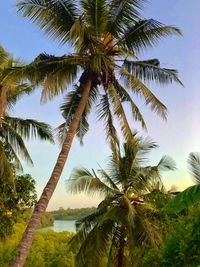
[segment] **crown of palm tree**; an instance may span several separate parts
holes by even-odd
[[[80,101],[84,85],[88,78],[92,80],[92,86],[87,106],[80,122],[77,134],[81,139],[88,129],[87,117],[93,105],[97,105],[98,119],[104,119],[108,137],[112,136],[112,143],[117,140],[116,132],[113,122],[113,114],[118,117],[122,131],[126,139],[132,135],[124,109],[123,104],[128,103],[131,108],[133,118],[141,123],[142,127],[147,128],[144,119],[133,98],[133,94],[141,96],[147,105],[165,119],[167,114],[166,108],[144,83],[148,81],[153,81],[162,84],[167,84],[174,81],[182,84],[177,76],[177,70],[161,68],[158,59],[154,59],[139,61],[138,56],[141,52],[157,43],[161,38],[175,34],[181,35],[180,30],[172,26],[167,26],[152,19],[142,19],[140,11],[145,1],[141,0],[113,0],[109,1],[103,0],[93,0],[89,1],[83,0],[76,1],[62,0],[28,0],[18,2],[18,12],[30,19],[35,23],[51,37],[58,40],[61,45],[71,44],[71,54],[58,57],[42,53],[33,62],[24,68],[20,68],[15,72],[18,78],[27,78],[37,84],[43,84],[42,97],[43,101],[50,99],[66,90],[67,85],[80,81],[73,91],[69,92],[61,108],[66,122],[58,128],[58,132],[62,135],[63,130],[66,131],[72,120],[76,109]]]
[[[129,255],[127,261],[129,258],[129,267],[135,260],[135,248],[141,244],[149,246],[158,246],[160,239],[159,229],[154,219],[157,214],[158,210],[155,204],[155,196],[154,191],[160,188],[164,188],[160,176],[162,171],[171,170],[175,170],[175,163],[170,157],[164,156],[156,166],[144,166],[144,156],[152,149],[156,147],[156,144],[150,140],[142,140],[135,137],[131,142],[125,143],[122,152],[119,148],[113,152],[107,170],[101,169],[96,173],[94,170],[90,171],[84,168],[74,169],[69,180],[67,182],[67,189],[73,193],[85,193],[92,196],[96,194],[104,196],[104,199],[99,205],[95,212],[77,222],[78,228],[78,232],[72,240],[71,245],[81,243],[80,249],[77,255],[77,266],[86,266],[94,263],[95,259],[99,259],[99,255],[108,257],[109,258],[113,256],[114,250],[119,252],[121,241],[128,249]],[[94,244],[92,240],[96,240],[95,252],[91,248]],[[114,264],[112,266],[119,266]]]

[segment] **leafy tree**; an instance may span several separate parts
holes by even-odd
[[[143,60],[137,61],[138,53],[156,44],[158,40],[169,35],[182,33],[176,27],[166,26],[159,22],[152,19],[141,19],[140,10],[144,1],[140,0],[119,1],[115,0],[108,1],[104,0],[79,1],[65,0],[28,0],[18,2],[18,12],[27,17],[35,23],[50,36],[57,40],[63,45],[70,44],[72,48],[72,53],[58,57],[44,53],[39,55],[30,65],[15,72],[18,78],[27,78],[37,84],[43,84],[42,100],[46,101],[65,91],[66,86],[80,79],[73,91],[68,94],[62,107],[65,123],[58,129],[58,133],[65,131],[65,137],[62,141],[62,148],[51,176],[34,211],[33,216],[27,228],[20,245],[18,256],[13,266],[23,266],[42,214],[45,210],[58,182],[68,156],[74,136],[77,134],[81,139],[88,129],[87,117],[95,103],[98,107],[99,119],[104,119],[108,137],[111,143],[117,142],[116,132],[113,122],[113,114],[119,119],[123,134],[126,139],[131,138],[132,134],[123,107],[123,103],[129,103],[134,119],[140,122],[144,128],[146,126],[142,115],[132,98],[132,93],[141,96],[147,105],[164,118],[166,118],[166,108],[144,83],[148,80],[157,82],[163,85],[174,81],[180,83],[176,70],[161,68],[160,64],[158,59]]]
[[[144,158],[149,151],[157,146],[151,141],[136,138],[124,144],[123,151],[119,148],[113,151],[107,170],[101,169],[97,172],[82,168],[74,170],[68,183],[68,190],[74,193],[85,193],[92,196],[98,194],[105,197],[103,201],[99,204],[98,209],[90,215],[79,220],[77,223],[79,231],[72,240],[71,245],[76,247],[78,243],[81,243],[76,259],[76,266],[111,266],[115,266],[119,267],[126,266],[141,266],[141,258],[144,253],[145,248],[158,246],[161,240],[161,236],[159,230],[159,209],[153,204],[155,196],[154,191],[158,186],[158,184],[163,186],[161,180],[161,171],[175,170],[175,163],[171,158],[164,156],[156,166],[148,166],[144,165]],[[102,265],[100,259],[107,258],[107,264]]]
[[[74,235],[66,231],[58,233],[51,231],[53,230],[49,230],[45,232],[37,232],[34,242],[25,266],[28,267],[61,267],[59,266],[66,267],[74,267],[74,254],[68,250],[68,243],[71,238]],[[14,224],[14,231],[12,235],[8,237],[6,241],[0,241],[0,266],[4,267],[8,267],[10,261],[14,258],[16,253],[17,245],[25,228],[24,222]]]
[[[165,224],[165,228],[169,230],[163,240],[163,243],[159,251],[151,250],[147,252],[144,258],[144,267],[149,267],[153,266],[158,267],[172,267],[170,266],[179,267],[181,266],[186,267],[195,267],[199,266],[200,262],[200,227],[199,229],[200,221],[200,208],[199,204],[189,208],[188,213],[184,215],[180,214],[173,219],[172,215],[167,224]]]
[[[30,208],[34,205],[37,199],[36,191],[35,186],[35,180],[28,174],[23,175],[15,176],[14,180],[15,186],[15,192],[9,182],[4,181],[1,185],[0,190],[0,218],[1,216],[0,225],[0,238],[4,238],[11,233],[13,229],[13,225],[19,218],[26,208]]]

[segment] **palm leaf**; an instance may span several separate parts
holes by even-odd
[[[190,153],[188,160],[189,169],[194,181],[196,184],[200,184],[200,154],[198,153]]]
[[[114,125],[112,111],[111,113],[109,100],[106,93],[105,95],[102,95],[98,105],[97,104],[97,109],[98,119],[104,121],[105,129],[107,134],[106,135],[107,141],[108,139],[111,145],[113,145],[118,144],[118,140],[117,133],[116,129]]]
[[[65,44],[69,39],[69,32],[71,28],[75,22],[78,16],[77,11],[78,11],[77,6],[75,2],[71,0],[29,0],[27,1],[21,1],[17,4],[18,12],[23,16],[28,18],[39,26],[39,28],[43,30],[53,39],[58,39],[60,43]]]
[[[84,168],[80,168],[82,169],[74,169],[71,175],[69,180],[67,180],[67,190],[75,194],[79,193],[83,193],[83,192],[93,196],[94,195],[101,195],[105,196],[114,194],[115,192],[114,190],[102,182],[97,176],[95,172],[91,173],[88,169]]]
[[[181,35],[181,31],[177,28],[173,26],[167,26],[155,20],[151,19],[147,20],[141,20],[137,22],[132,26],[127,29],[123,36],[117,43],[122,45],[126,48],[134,52],[136,51],[139,52],[144,49],[154,46],[161,38],[167,37],[173,35]]]
[[[127,86],[133,90],[133,92],[143,97],[145,101],[146,105],[150,105],[151,110],[154,111],[164,119],[168,118],[167,117],[167,109],[165,105],[159,101],[159,100],[150,90],[146,85],[141,82],[138,78],[127,71],[126,69],[122,68],[120,70],[121,75],[125,82]]]
[[[153,81],[158,82],[161,84],[165,84],[172,83],[173,81],[177,82],[182,85],[183,85],[179,79],[178,78],[178,74],[177,70],[171,69],[161,68],[158,59],[149,59],[151,60],[139,61],[133,61],[125,60],[123,66],[128,72],[132,74],[139,79],[145,82],[146,81]]]
[[[179,213],[183,210],[188,208],[200,202],[200,185],[197,185],[189,187],[188,188],[181,192],[176,195],[173,199],[169,201],[165,207],[163,209],[164,212],[171,213],[175,213],[173,214]]]
[[[27,140],[28,140],[32,138],[38,138],[41,140],[47,140],[53,143],[54,142],[53,138],[52,131],[51,127],[47,124],[43,122],[39,122],[35,120],[27,119],[23,119],[15,117],[11,117],[7,116],[5,118],[6,123],[16,131],[16,133],[20,135],[21,137],[26,139]]]
[[[121,130],[126,140],[131,139],[132,139],[132,132],[129,125],[124,109],[117,93],[113,85],[111,84],[110,83],[107,92],[108,95],[112,102],[112,103],[114,110],[114,115],[119,119],[121,127]]]

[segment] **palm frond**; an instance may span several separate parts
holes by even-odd
[[[114,125],[112,112],[111,112],[109,100],[106,93],[103,95],[102,95],[98,105],[97,104],[97,109],[98,119],[104,121],[105,129],[107,134],[106,135],[106,139],[109,140],[110,144],[116,146],[114,145],[119,143],[118,142],[117,132]]]
[[[106,93],[107,93],[112,102],[112,103],[114,110],[114,115],[118,118],[120,122],[121,130],[126,140],[131,139],[132,139],[132,132],[129,125],[124,109],[117,93],[116,90],[112,84],[109,84],[109,86]]]
[[[195,183],[198,184],[200,184],[200,154],[198,153],[193,153],[195,152],[191,153],[190,154],[188,160],[188,167]]]
[[[34,61],[28,65],[20,67],[13,68],[11,76],[19,80],[27,80],[27,79],[36,85],[42,85],[43,87],[41,100],[44,102],[56,96],[66,90],[67,85],[71,85],[76,78],[77,78],[78,68],[85,60],[84,57],[78,57],[72,55],[66,56],[68,55],[57,57],[43,53],[36,57]]]
[[[179,79],[177,70],[173,69],[161,68],[158,59],[149,59],[151,60],[139,61],[133,61],[125,60],[123,64],[123,66],[128,72],[132,74],[139,79],[145,82],[148,81],[158,82],[161,84],[166,84],[171,83],[174,81],[182,85],[183,85],[181,81]]]
[[[191,186],[187,188],[183,191],[177,194],[173,199],[169,201],[163,209],[164,212],[169,213],[176,214],[181,212],[182,210],[187,209],[192,206],[200,202],[200,186],[198,183],[197,185]]]
[[[58,39],[61,44],[65,44],[69,39],[69,32],[71,28],[75,22],[78,16],[78,9],[76,3],[72,0],[29,0],[27,1],[19,1],[17,5],[18,11],[21,15],[29,19],[38,25],[40,29],[44,30],[52,39]]]
[[[115,85],[115,87],[122,103],[124,102],[128,102],[130,104],[132,112],[133,118],[135,120],[140,122],[142,126],[142,128],[146,130],[147,128],[145,122],[141,113],[139,109],[134,102],[129,94],[121,84],[116,80]]]
[[[7,116],[5,118],[6,125],[7,124],[15,130],[17,134],[19,134],[21,137],[26,139],[27,140],[31,139],[32,138],[37,138],[41,140],[45,140],[49,141],[53,143],[54,142],[53,138],[52,131],[51,127],[47,124],[43,122],[39,122],[35,120],[27,119],[23,119],[15,117],[11,117]]]
[[[144,98],[146,105],[150,105],[151,110],[154,111],[164,119],[168,118],[167,117],[167,109],[165,105],[161,102],[159,100],[144,83],[141,82],[138,78],[127,71],[126,69],[122,68],[120,70],[121,75],[127,86],[133,90],[133,92],[139,95],[143,98]]]
[[[106,0],[93,0],[89,1],[89,2],[84,0],[80,0],[81,8],[82,6],[84,17],[83,15],[83,20],[86,21],[90,31],[93,31],[93,34],[97,36],[98,36],[104,33],[105,31],[105,26],[107,25],[108,17],[108,13]]]
[[[89,195],[101,195],[105,196],[114,194],[116,190],[114,190],[107,185],[102,182],[97,176],[95,172],[91,173],[88,169],[84,168],[80,168],[82,169],[74,169],[71,175],[69,180],[67,180],[67,190],[75,194],[82,193],[86,193]]]
[[[65,123],[61,125],[56,129],[57,135],[58,138],[61,144],[65,138],[72,120],[74,116],[81,99],[82,95],[82,90],[83,90],[81,86],[75,86],[75,88],[73,91],[69,92],[60,108],[60,109],[65,120]],[[77,136],[80,140],[80,141],[82,145],[84,135],[86,134],[89,128],[89,124],[87,120],[87,118],[90,112],[92,107],[95,103],[97,99],[97,88],[93,87],[90,92],[86,106],[81,118],[80,121],[79,125],[77,129]]]
[[[139,52],[142,50],[146,49],[155,45],[161,39],[169,36],[176,35],[182,35],[181,31],[177,28],[173,26],[167,26],[163,24],[158,21],[151,19],[147,19],[149,20],[140,20],[133,25],[128,28],[121,39],[116,44],[121,45],[130,50],[134,52]]]
[[[142,5],[145,1],[141,0],[113,0],[109,3],[109,7],[110,18],[108,22],[107,30],[113,35],[116,37],[114,38],[119,38],[120,36],[124,31],[130,23],[136,22],[140,17],[140,11],[138,10],[142,9]]]
[[[171,157],[167,156],[163,156],[159,162],[157,166],[157,167],[159,170],[160,171],[170,171],[168,170],[172,171],[176,169],[176,164],[175,162]]]
[[[15,188],[14,178],[12,165],[9,160],[5,152],[3,143],[0,140],[0,179],[1,183],[5,180],[9,182],[12,187]]]

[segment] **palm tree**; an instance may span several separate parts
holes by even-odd
[[[27,83],[20,83],[10,78],[8,74],[10,73],[12,67],[16,65],[17,61],[12,58],[8,52],[6,52],[0,45],[0,110],[1,114],[0,119],[0,178],[1,182],[8,180],[13,188],[15,187],[14,182],[14,172],[17,171],[22,170],[22,165],[19,156],[27,162],[31,164],[33,163],[23,140],[28,140],[32,138],[38,138],[42,140],[48,140],[53,142],[53,138],[51,128],[50,126],[42,122],[39,122],[35,120],[18,118],[9,116],[8,112],[20,98],[27,94],[31,93],[34,87]]]
[[[104,198],[95,212],[77,222],[78,229],[77,233],[71,242],[71,246],[81,244],[76,259],[76,266],[115,266],[119,267],[126,266],[141,266],[141,259],[144,248],[151,247],[157,247],[161,239],[158,225],[159,211],[161,210],[154,205],[155,197],[154,191],[160,188],[164,188],[160,176],[162,171],[171,170],[175,170],[175,163],[170,157],[164,156],[156,166],[146,166],[144,156],[152,149],[156,147],[156,144],[150,140],[144,140],[137,138],[124,144],[123,149],[118,148],[114,150],[108,164],[107,170],[101,169],[96,172],[94,170],[90,171],[85,168],[74,169],[69,180],[67,182],[67,187],[69,191],[76,194],[85,193],[90,196],[99,195]],[[101,265],[103,258],[108,258],[105,262]]]
[[[171,214],[176,214],[200,202],[200,154],[192,152],[189,156],[188,159],[188,166],[193,179],[195,185],[191,186],[187,188],[183,191],[182,192],[178,192],[171,201],[169,201],[163,209],[163,211],[167,212],[168,214],[173,213]]]
[[[94,102],[99,108],[99,118],[105,120],[108,136],[113,135],[110,140],[112,144],[117,142],[116,131],[113,125],[112,112],[119,119],[122,131],[126,140],[133,136],[127,120],[123,106],[126,101],[131,107],[133,118],[141,122],[142,126],[146,126],[142,115],[132,97],[133,93],[142,97],[147,105],[164,118],[166,118],[166,108],[144,83],[148,80],[164,84],[175,82],[181,83],[177,76],[177,70],[161,68],[158,59],[144,60],[138,61],[138,54],[143,50],[156,44],[160,38],[175,34],[181,35],[180,29],[170,26],[166,26],[159,22],[152,19],[141,19],[140,10],[142,6],[143,0],[113,0],[109,1],[103,0],[93,0],[89,1],[83,0],[76,1],[68,0],[27,0],[18,2],[18,12],[27,17],[35,23],[50,36],[59,41],[61,45],[69,44],[72,48],[70,54],[59,57],[42,53],[30,64],[24,68],[15,69],[13,73],[19,79],[28,79],[36,84],[43,84],[42,100],[46,101],[65,91],[66,87],[72,83],[76,83],[75,89],[68,95],[65,105],[66,109],[65,115],[66,123],[62,126],[68,132],[62,144],[62,148],[51,176],[36,206],[19,246],[17,258],[12,266],[23,266],[27,256],[38,225],[58,182],[68,156],[74,136],[78,133],[81,137],[88,129],[87,117]]]

